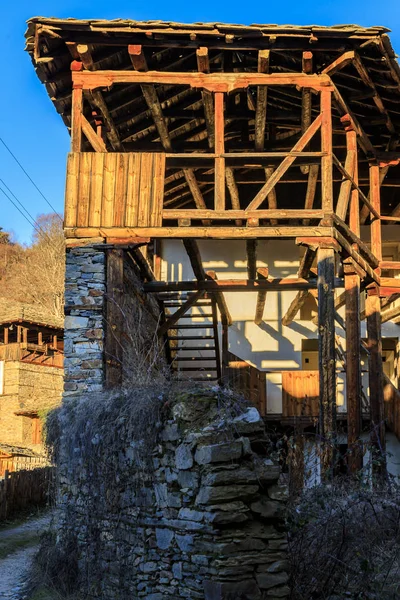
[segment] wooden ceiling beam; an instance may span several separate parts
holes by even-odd
[[[100,90],[92,90],[89,92],[85,93],[85,96],[93,108],[97,108],[101,112],[106,128],[106,135],[113,149],[119,151],[123,150],[118,131],[114,123],[102,93]],[[90,46],[85,44],[77,44],[74,46],[70,44],[68,47],[73,58],[78,54],[83,66],[89,72],[93,72],[97,70],[93,60]]]
[[[166,152],[172,152],[172,146],[166,121],[164,117],[161,105],[154,84],[141,84],[141,85],[142,92],[161,140],[163,147]],[[135,70],[139,72],[147,72],[148,70],[147,62],[144,54],[142,46],[136,45],[128,45],[128,51],[131,62]]]
[[[257,276],[257,265],[256,267],[257,259],[257,246],[258,242],[255,238],[250,240],[246,240],[247,269],[248,275],[248,280],[255,280]]]
[[[202,96],[207,132],[208,141],[210,149],[214,149],[215,141],[214,105],[213,94],[207,90],[202,90]],[[210,64],[208,52],[208,47],[199,47],[196,51],[198,71],[205,74],[210,73]]]
[[[208,292],[259,292],[260,290],[269,291],[279,291],[277,292],[304,290],[317,289],[317,278],[310,279],[292,278],[287,278],[260,279],[254,280],[243,279],[223,280],[217,280],[211,279],[196,281],[160,282],[157,281],[144,284],[144,291],[154,293],[160,293],[174,291],[194,291],[202,289]],[[335,288],[342,288],[344,284],[342,279],[335,278]]]
[[[268,90],[267,86],[257,86],[257,96],[255,120],[255,151],[264,151],[264,145],[266,124],[267,106],[267,96]],[[258,73],[269,73],[270,50],[260,50],[258,53]]]
[[[336,59],[321,71],[321,74],[329,75],[331,77],[338,71],[344,68],[354,60],[355,52],[353,51],[349,51],[342,54]]]
[[[263,291],[259,291],[257,295],[255,316],[254,320],[255,324],[259,325],[262,321],[265,308],[267,293],[264,289]],[[262,268],[257,269],[257,278],[267,280],[268,278],[268,268],[264,267],[260,267]]]
[[[355,54],[354,58],[353,63],[363,83],[373,91],[373,100],[379,111],[385,118],[387,128],[392,135],[397,133],[390,116],[388,112],[385,107],[381,97],[368,71],[365,67],[359,54],[357,53],[353,53]]]
[[[190,238],[182,240],[186,251],[188,255],[194,274],[198,281],[202,281],[206,280],[206,273],[202,264],[201,256],[197,242],[193,239]]]
[[[225,172],[226,184],[230,195],[231,201],[231,205],[233,210],[240,210],[240,203],[239,192],[236,181],[233,168],[226,167]],[[235,225],[241,226],[243,222],[239,219],[235,221]]]

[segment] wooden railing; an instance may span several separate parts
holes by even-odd
[[[47,345],[40,346],[36,344],[22,343],[0,344],[0,361],[17,361],[51,367],[63,368],[63,353],[50,350]]]

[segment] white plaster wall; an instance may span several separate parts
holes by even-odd
[[[234,322],[229,331],[229,350],[240,358],[262,370],[267,371],[267,383],[268,413],[282,413],[282,370],[294,370],[302,368],[302,338],[317,338],[317,327],[310,321],[301,321],[298,316],[287,328],[281,324],[281,320],[297,292],[268,292],[263,321],[259,326],[254,323],[254,319],[257,293],[225,292],[225,298]],[[205,270],[215,270],[219,279],[247,279],[246,245],[245,241],[223,240],[200,240],[198,243]],[[259,240],[257,249],[257,267],[268,266],[271,277],[297,277],[301,250],[295,245],[294,240]],[[195,278],[181,240],[164,240],[162,248],[163,261],[162,266],[162,278],[169,281],[190,280]],[[345,392],[345,378],[338,365],[338,411],[346,411]],[[387,322],[383,327],[383,336],[399,338],[400,326]],[[340,327],[336,327],[336,332],[340,338],[345,349],[344,332]],[[386,231],[388,239],[392,239],[395,234],[390,226]],[[367,377],[364,373],[362,382],[366,393],[368,390]],[[362,321],[362,336],[366,338],[366,325]],[[344,307],[340,311],[344,317]]]

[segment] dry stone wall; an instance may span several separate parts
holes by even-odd
[[[82,597],[112,600],[133,599],[160,600],[183,598],[207,600],[269,600],[285,598],[289,596],[287,548],[284,517],[287,489],[280,479],[280,468],[270,457],[270,444],[257,410],[216,387],[208,390],[195,389],[160,395],[148,403],[160,407],[154,413],[154,423],[148,418],[146,426],[138,422],[143,412],[134,393],[105,401],[104,410],[93,404],[103,402],[99,396],[66,403],[60,418],[62,435],[58,455],[60,481],[56,538],[60,561],[64,564],[63,554],[76,559],[73,575]],[[61,426],[67,419],[69,428]]]

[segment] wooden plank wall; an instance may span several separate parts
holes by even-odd
[[[319,371],[312,371],[299,370],[297,371],[282,371],[282,417],[302,416],[317,417],[319,414]]]
[[[266,383],[266,372],[261,371],[249,364],[247,364],[229,351],[228,356],[229,363],[236,366],[226,368],[226,377],[231,388],[235,391],[242,394],[248,400],[257,408],[262,416],[266,416],[267,410]]]
[[[165,169],[165,153],[79,153],[75,152],[68,155],[65,203],[65,227],[158,227],[162,225],[162,215]]]
[[[0,480],[0,521],[7,519],[9,516],[15,514],[28,507],[39,506],[45,505],[48,501],[55,474],[54,467],[44,467],[28,471],[29,470],[17,471],[10,473],[6,471],[3,479]]]
[[[393,384],[388,377],[384,374],[384,399],[385,417],[389,429],[400,439],[400,392]]]

